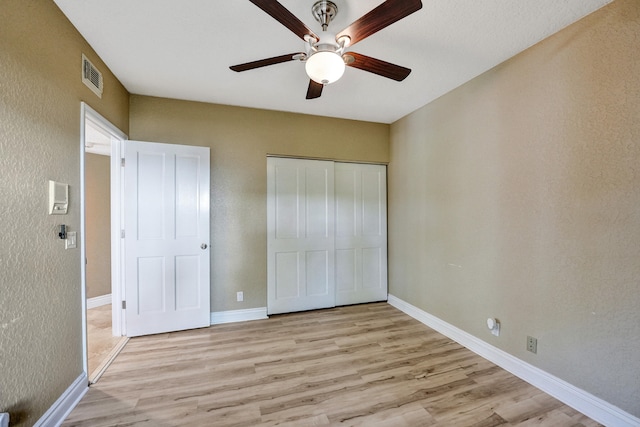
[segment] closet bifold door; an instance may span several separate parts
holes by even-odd
[[[267,313],[274,314],[325,308],[335,306],[334,175],[334,162],[283,158],[267,157],[267,164]]]
[[[336,306],[387,300],[387,213],[386,166],[380,165],[344,163],[335,163],[335,246]]]

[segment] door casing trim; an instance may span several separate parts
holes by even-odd
[[[85,140],[86,120],[90,122],[111,136],[111,196],[111,248],[112,314],[112,330],[114,336],[121,336],[125,334],[124,325],[124,311],[117,302],[122,300],[122,259],[123,253],[121,245],[120,232],[122,220],[121,209],[121,201],[122,181],[120,163],[122,141],[128,139],[126,134],[119,129],[86,103],[81,101],[80,134],[80,237],[81,289],[83,348],[83,369],[86,376],[88,375],[87,319],[86,314],[87,307],[86,292],[86,242],[85,238],[86,230],[85,203]]]

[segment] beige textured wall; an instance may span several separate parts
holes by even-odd
[[[74,231],[79,231],[80,223],[79,193],[80,103],[83,99],[123,130],[128,130],[128,95],[51,0],[3,0],[0,6],[0,201],[0,216],[3,226],[0,235],[0,412],[10,411],[13,426],[32,426],[82,372],[82,349],[80,283],[80,249],[64,250],[64,242],[57,238],[56,225],[65,223]],[[70,184],[70,210],[67,216],[48,216],[47,211],[49,178]],[[105,93],[101,101],[80,82],[82,51],[105,73]]]
[[[86,256],[87,261],[86,268],[86,297],[91,298],[111,294],[111,280],[110,207],[110,157],[96,154],[85,153],[85,180]]]
[[[211,310],[215,312],[266,306],[266,154],[387,163],[389,158],[389,125],[316,117],[312,116],[138,96],[131,96],[130,139],[211,147]],[[236,302],[236,291],[244,291],[244,302]]]
[[[389,176],[390,293],[474,335],[633,414],[640,417],[640,15],[638,0],[617,1],[392,125]],[[503,323],[500,337],[491,336],[484,323],[488,317],[496,317]],[[526,351],[526,335],[538,337],[538,355]]]

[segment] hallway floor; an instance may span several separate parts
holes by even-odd
[[[94,382],[104,369],[106,364],[110,361],[126,342],[126,337],[116,337],[112,335],[111,304],[92,308],[87,310],[88,370],[90,382]]]

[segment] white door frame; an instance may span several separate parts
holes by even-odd
[[[287,264],[294,265],[293,269],[282,268],[287,271],[298,271],[284,281],[302,283],[305,272],[304,263],[300,263],[299,252],[311,249],[304,242],[307,237],[304,232],[291,231],[283,236],[277,236],[280,230],[277,224],[278,212],[276,197],[278,196],[276,173],[278,166],[302,167],[302,165],[332,163],[331,172],[332,201],[330,210],[332,242],[332,280],[333,303],[330,307],[387,300],[388,296],[387,211],[387,198],[386,165],[360,162],[350,162],[335,160],[326,160],[268,155],[267,160],[267,297],[267,313],[271,314],[320,308],[326,308],[326,299],[321,304],[309,297],[308,300],[301,298],[302,294],[293,292],[281,299],[277,297],[279,284],[277,258],[278,254],[298,254]],[[339,224],[344,224],[338,216],[338,181],[336,177],[339,171],[353,173],[352,217],[350,233],[338,234]],[[378,212],[375,231],[364,229],[365,213],[371,213],[365,206],[365,197],[364,192],[365,172],[375,172],[378,181],[376,203],[368,208]],[[378,287],[366,286],[363,275],[374,270],[365,267],[364,250],[378,249],[379,262],[373,266],[378,272]],[[303,223],[302,230],[306,227],[305,219],[298,218],[305,215],[304,206],[295,213],[291,214],[287,221],[297,226]],[[339,275],[349,280],[344,280],[351,289],[338,290]],[[338,250],[352,251],[353,257],[342,258],[338,257]],[[338,265],[339,259],[346,260],[347,268],[340,270]],[[295,189],[297,198],[293,204],[300,204],[299,189]],[[325,246],[313,246],[317,249]]]
[[[80,245],[81,279],[82,319],[83,345],[83,366],[85,373],[89,375],[88,370],[86,302],[86,247],[85,234],[86,230],[85,203],[85,123],[86,119],[111,136],[111,154],[110,165],[111,175],[111,276],[112,302],[112,330],[114,336],[125,336],[124,323],[124,313],[119,302],[123,300],[122,289],[123,282],[122,277],[123,253],[120,235],[122,220],[122,207],[121,198],[123,181],[120,165],[122,142],[127,139],[127,135],[84,102],[81,102],[80,133]]]

